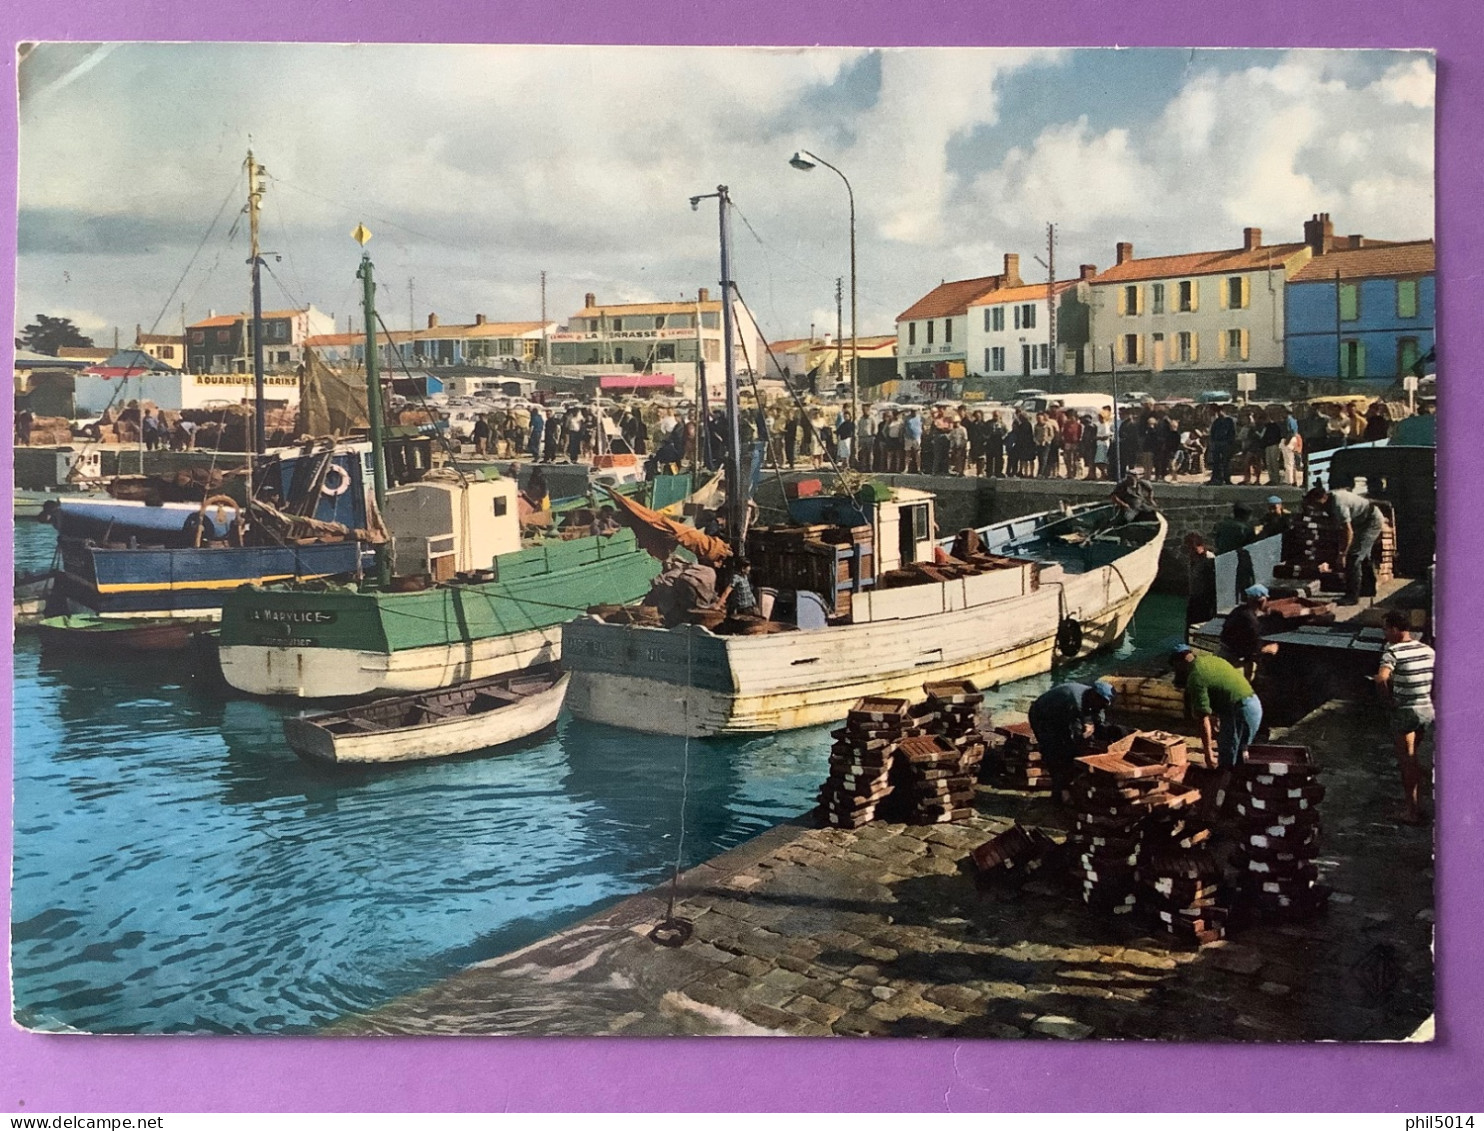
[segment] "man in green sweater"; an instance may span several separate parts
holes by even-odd
[[[1262,705],[1246,678],[1228,662],[1216,656],[1195,653],[1187,644],[1179,644],[1173,651],[1172,659],[1177,685],[1184,688],[1186,714],[1200,721],[1206,768],[1229,770],[1239,765],[1261,726]]]

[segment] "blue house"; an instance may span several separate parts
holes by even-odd
[[[1320,214],[1305,224],[1305,237],[1313,254],[1311,260],[1288,279],[1285,294],[1285,369],[1292,376],[1323,378],[1395,380],[1407,374],[1435,345],[1435,249],[1433,241],[1383,242],[1352,235],[1335,239],[1328,214]]]

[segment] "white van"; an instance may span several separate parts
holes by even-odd
[[[1046,412],[1049,407],[1059,402],[1064,409],[1074,412],[1079,416],[1086,415],[1096,416],[1105,407],[1111,409],[1113,405],[1113,398],[1111,394],[1097,393],[1078,393],[1048,394],[1025,398],[1017,406],[1029,413]]]

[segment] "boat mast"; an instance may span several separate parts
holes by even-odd
[[[375,332],[376,316],[374,301],[375,289],[373,266],[368,253],[364,251],[357,276],[363,282],[363,314],[365,329],[365,351],[368,419],[372,452],[375,503],[379,513],[384,514],[387,494],[387,477],[383,441],[383,417],[378,357]],[[384,540],[376,548],[378,583],[384,589],[390,582],[390,565]],[[352,236],[364,247],[371,236],[369,230],[359,223]]]
[[[261,286],[260,277],[259,217],[264,183],[257,179],[266,171],[254,162],[252,151],[248,150],[246,164],[248,184],[248,210],[250,225],[250,256],[253,312],[252,327],[255,404],[254,415],[255,422],[254,449],[257,454],[266,453],[266,436]]]
[[[728,424],[728,451],[726,504],[728,533],[735,554],[741,556],[745,540],[747,489],[743,479],[743,460],[740,445],[740,407],[734,355],[733,313],[731,303],[732,284],[729,255],[729,191],[726,185],[718,185],[716,194],[719,204],[720,253],[723,347],[726,405]]]

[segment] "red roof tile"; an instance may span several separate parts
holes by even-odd
[[[978,278],[946,282],[939,285],[897,317],[897,322],[947,316],[965,313],[969,304],[1001,286],[1005,280],[1003,274]]]
[[[1435,273],[1435,247],[1432,239],[1407,243],[1381,244],[1353,249],[1336,249],[1314,258],[1289,279],[1293,284],[1335,280],[1337,272],[1342,279],[1425,275]]]
[[[1114,284],[1156,279],[1260,270],[1272,267],[1281,267],[1287,258],[1305,249],[1303,242],[1262,246],[1250,250],[1242,248],[1133,259],[1109,267],[1091,280],[1093,285]]]
[[[970,307],[997,305],[1002,303],[1025,302],[1046,298],[1048,284],[1040,283],[1005,289],[996,290],[981,296],[968,303]],[[1076,279],[1059,280],[1054,286],[1056,294],[1061,294],[1081,281]]]

